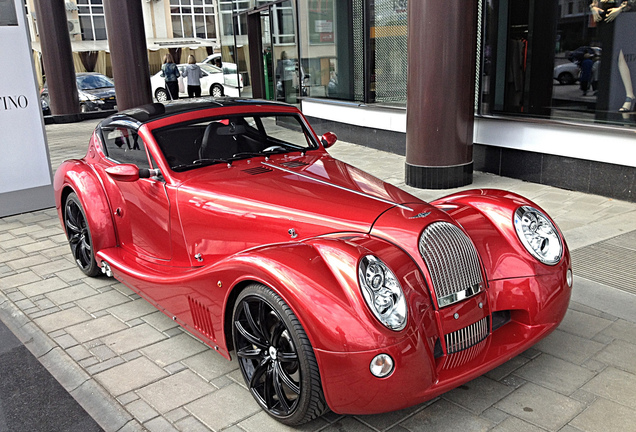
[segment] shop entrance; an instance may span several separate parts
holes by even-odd
[[[300,96],[303,91],[303,75],[299,65],[298,44],[296,20],[296,0],[283,0],[265,4],[250,10],[233,14],[234,40],[234,45],[230,50],[240,55],[237,63],[242,66],[238,71],[243,73],[244,86],[240,91],[241,97],[275,100],[298,105]],[[240,29],[246,29],[247,37],[236,36],[241,34]]]

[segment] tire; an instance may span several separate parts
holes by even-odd
[[[233,314],[233,340],[238,362],[246,384],[258,404],[273,418],[286,425],[299,425],[310,421],[322,415],[328,410],[322,389],[319,370],[311,344],[299,321],[290,308],[275,292],[260,284],[253,284],[246,287],[240,294],[235,304]]]
[[[65,202],[63,215],[64,221],[64,226],[67,236],[73,257],[77,265],[84,274],[91,277],[97,276],[101,272],[94,257],[94,252],[92,246],[92,239],[85,212],[76,194],[71,192],[68,196]]]
[[[560,73],[557,79],[561,85],[567,85],[574,84],[575,80],[573,75],[572,74],[567,72]]]
[[[224,89],[222,85],[218,84],[213,84],[210,88],[210,95],[214,97],[220,97],[224,96]]]
[[[155,92],[155,97],[158,102],[165,102],[169,100],[169,96],[167,92],[164,88],[158,88]]]

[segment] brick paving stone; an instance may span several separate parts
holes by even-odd
[[[509,417],[492,429],[492,432],[544,432],[544,429],[538,427],[515,417]]]
[[[126,405],[126,409],[141,423],[148,421],[158,416],[160,414],[155,410],[147,403],[140,399],[138,399]]]
[[[433,401],[429,401],[422,404],[397,411],[375,415],[361,415],[355,416],[359,421],[377,430],[386,430],[390,427],[403,421],[425,407],[436,401],[434,399]]]
[[[627,321],[620,318],[602,332],[602,333],[608,336],[625,341],[630,342],[636,341],[636,323]]]
[[[577,415],[585,409],[585,404],[529,382],[496,404],[495,407],[514,416],[536,425],[552,431],[557,430],[566,424]]]
[[[195,418],[191,416],[188,416],[184,418],[175,422],[175,426],[181,431],[194,432],[209,432],[210,429],[200,422]]]
[[[32,282],[42,281],[42,278],[31,271],[27,271],[13,275],[7,276],[0,278],[0,288],[4,291],[13,288],[17,287],[21,287]]]
[[[103,317],[95,319],[73,326],[66,328],[67,333],[74,337],[78,342],[83,343],[97,339],[113,333],[119,332],[128,328],[126,325],[116,318],[110,315],[108,315]]]
[[[325,427],[321,432],[338,432],[342,431],[353,432],[374,432],[375,430],[353,417],[343,417],[336,422]],[[268,421],[266,418],[261,421],[267,426],[261,430],[274,431],[278,431],[272,421]],[[246,429],[249,431],[258,431],[259,427]],[[292,428],[283,428],[282,431],[292,431]],[[239,425],[242,427],[247,422],[243,422]]]
[[[233,384],[212,393],[185,406],[185,408],[195,416],[199,420],[215,431],[226,428],[247,418],[258,412],[260,408],[250,394],[237,384]],[[242,407],[238,411],[236,407]]]
[[[77,305],[90,313],[92,313],[106,309],[130,301],[129,298],[114,290],[112,290],[107,292],[85,298],[76,302]]]
[[[117,366],[95,375],[95,379],[107,389],[112,395],[117,396],[143,387],[168,375],[165,371],[143,356],[139,358]]]
[[[115,352],[120,355],[150,345],[166,338],[163,334],[146,324],[144,324],[139,326],[131,328],[103,337],[102,340],[105,344]]]
[[[513,388],[483,376],[475,379],[467,383],[444,394],[443,398],[455,403],[463,407],[476,414],[480,414],[513,391]]]
[[[573,334],[585,338],[591,339],[608,327],[612,325],[613,322],[609,320],[593,316],[571,309],[569,309],[564,319],[558,328],[559,330]]]
[[[624,405],[632,409],[636,410],[636,375],[610,367],[602,372],[582,387],[585,390],[604,398]]]
[[[0,253],[0,261],[1,263],[5,263],[13,261],[27,257],[27,255],[23,252],[19,250],[14,250],[6,252]]]
[[[21,286],[20,289],[25,296],[31,298],[35,297],[35,296],[44,294],[61,289],[62,288],[68,287],[68,284],[56,277],[52,277],[47,279],[41,280],[27,284]]]
[[[215,391],[214,387],[189,370],[185,370],[155,383],[149,385],[137,391],[140,396],[153,407],[161,413],[166,413],[196,400]]]
[[[183,363],[207,380],[211,381],[216,378],[218,378],[238,369],[238,364],[234,356],[232,361],[229,361],[216,352],[211,349],[208,349],[198,354],[183,360]]]
[[[444,399],[440,399],[431,405],[418,412],[413,416],[399,424],[411,432],[431,432],[456,430],[466,432],[486,431],[495,425],[488,420],[481,418],[458,406]]]
[[[577,365],[560,359],[547,354],[543,354],[537,358],[532,360],[528,363],[516,371],[515,374],[527,380],[563,394],[568,395],[575,391],[588,381],[594,377],[595,373],[587,369]]]
[[[589,432],[631,432],[635,430],[636,420],[636,411],[625,406],[602,398],[599,398],[588,408],[570,422],[570,425],[575,427],[582,431]]]
[[[89,286],[83,283],[75,285],[66,288],[60,289],[46,294],[47,298],[48,298],[56,304],[61,305],[76,301],[91,296],[97,295],[99,293]]]
[[[32,245],[30,246],[36,245],[36,240],[28,236],[19,236],[21,237],[16,237],[10,240],[2,241],[2,249],[7,250],[15,249],[15,252],[21,252],[25,257],[29,253],[21,247]]]
[[[546,338],[539,342],[535,347],[542,351],[562,359],[579,365],[603,349],[604,345],[584,338],[561,331],[557,329]]]
[[[624,370],[636,375],[636,345],[622,340],[615,340],[599,353],[596,355],[595,359],[604,363],[615,366],[616,368]]]
[[[150,432],[178,432],[167,420],[161,417],[156,417],[156,418],[144,423],[144,427]]]
[[[74,308],[54,313],[35,319],[34,322],[46,332],[50,332],[56,330],[72,326],[79,323],[91,320],[91,316],[79,308],[75,307]]]
[[[35,256],[29,256],[21,258],[6,262],[7,265],[14,270],[17,271],[40,264],[47,261],[44,257],[39,255]]]
[[[53,275],[59,271],[68,269],[72,268],[76,268],[76,264],[68,260],[64,257],[51,257],[54,258],[58,258],[53,261],[46,262],[36,265],[30,267],[31,270],[37,274],[43,277]],[[38,255],[42,256],[42,252]]]
[[[121,357],[115,357],[108,360],[99,362],[86,368],[86,370],[89,374],[94,375],[112,368],[125,362]]]
[[[52,248],[58,245],[48,239],[43,241],[36,241],[32,239],[33,241],[32,243],[26,244],[19,247],[24,253],[29,254]]]
[[[109,308],[108,312],[119,318],[121,321],[127,322],[133,319],[142,317],[157,311],[156,307],[155,307],[144,299],[137,299],[139,300],[130,301],[120,305]]]
[[[142,349],[141,352],[154,361],[159,365],[164,367],[173,363],[187,358],[209,349],[205,344],[184,333],[178,335],[170,338]]]

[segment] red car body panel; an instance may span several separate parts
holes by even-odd
[[[565,277],[571,266],[566,244],[561,262],[551,267],[536,260],[519,241],[512,222],[515,210],[523,205],[537,206],[519,195],[494,189],[462,192],[428,203],[331,157],[322,146],[313,150],[244,159],[181,172],[170,170],[153,132],[170,125],[217,115],[266,112],[299,113],[292,107],[259,103],[213,107],[163,116],[143,122],[137,129],[164,180],[142,178],[134,181],[119,181],[106,171],[118,164],[105,156],[99,133],[92,136],[86,158],[64,162],[55,175],[56,206],[63,224],[65,196],[75,191],[86,212],[97,262],[107,262],[114,276],[227,358],[232,348],[228,339],[234,300],[242,288],[251,282],[261,282],[279,295],[289,305],[307,333],[318,363],[325,397],[330,408],[337,413],[368,414],[392,411],[423,402],[482,374],[518,355],[556,328],[567,310],[571,289]],[[453,224],[467,234],[478,252],[484,287],[477,295],[440,309],[428,269],[418,249],[419,236],[428,225],[441,221]],[[370,254],[380,257],[400,281],[408,307],[406,328],[399,331],[390,330],[377,320],[362,297],[358,277],[359,260]],[[444,336],[462,329],[488,317],[489,335],[483,341],[463,351],[448,355]],[[387,378],[377,378],[369,372],[370,361],[379,353],[389,354],[395,361],[395,370]],[[499,314],[508,320],[496,329],[493,320]]]

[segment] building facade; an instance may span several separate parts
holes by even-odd
[[[474,167],[478,170],[632,201],[636,200],[636,121],[634,87],[636,83],[636,6],[633,1],[593,0],[479,0],[475,104]],[[419,98],[407,92],[407,0],[142,0],[151,72],[158,70],[162,53],[179,49],[182,55],[192,53],[200,60],[212,52],[220,52],[223,61],[235,63],[244,83],[242,97],[256,96],[299,104],[319,133],[331,129],[342,139],[404,155],[406,126],[406,98]],[[87,50],[98,52],[97,67],[109,67],[102,0],[67,0],[66,5],[77,70],[86,67]],[[454,86],[442,76],[427,77],[441,86]],[[34,39],[37,43],[37,17],[32,17]]]

